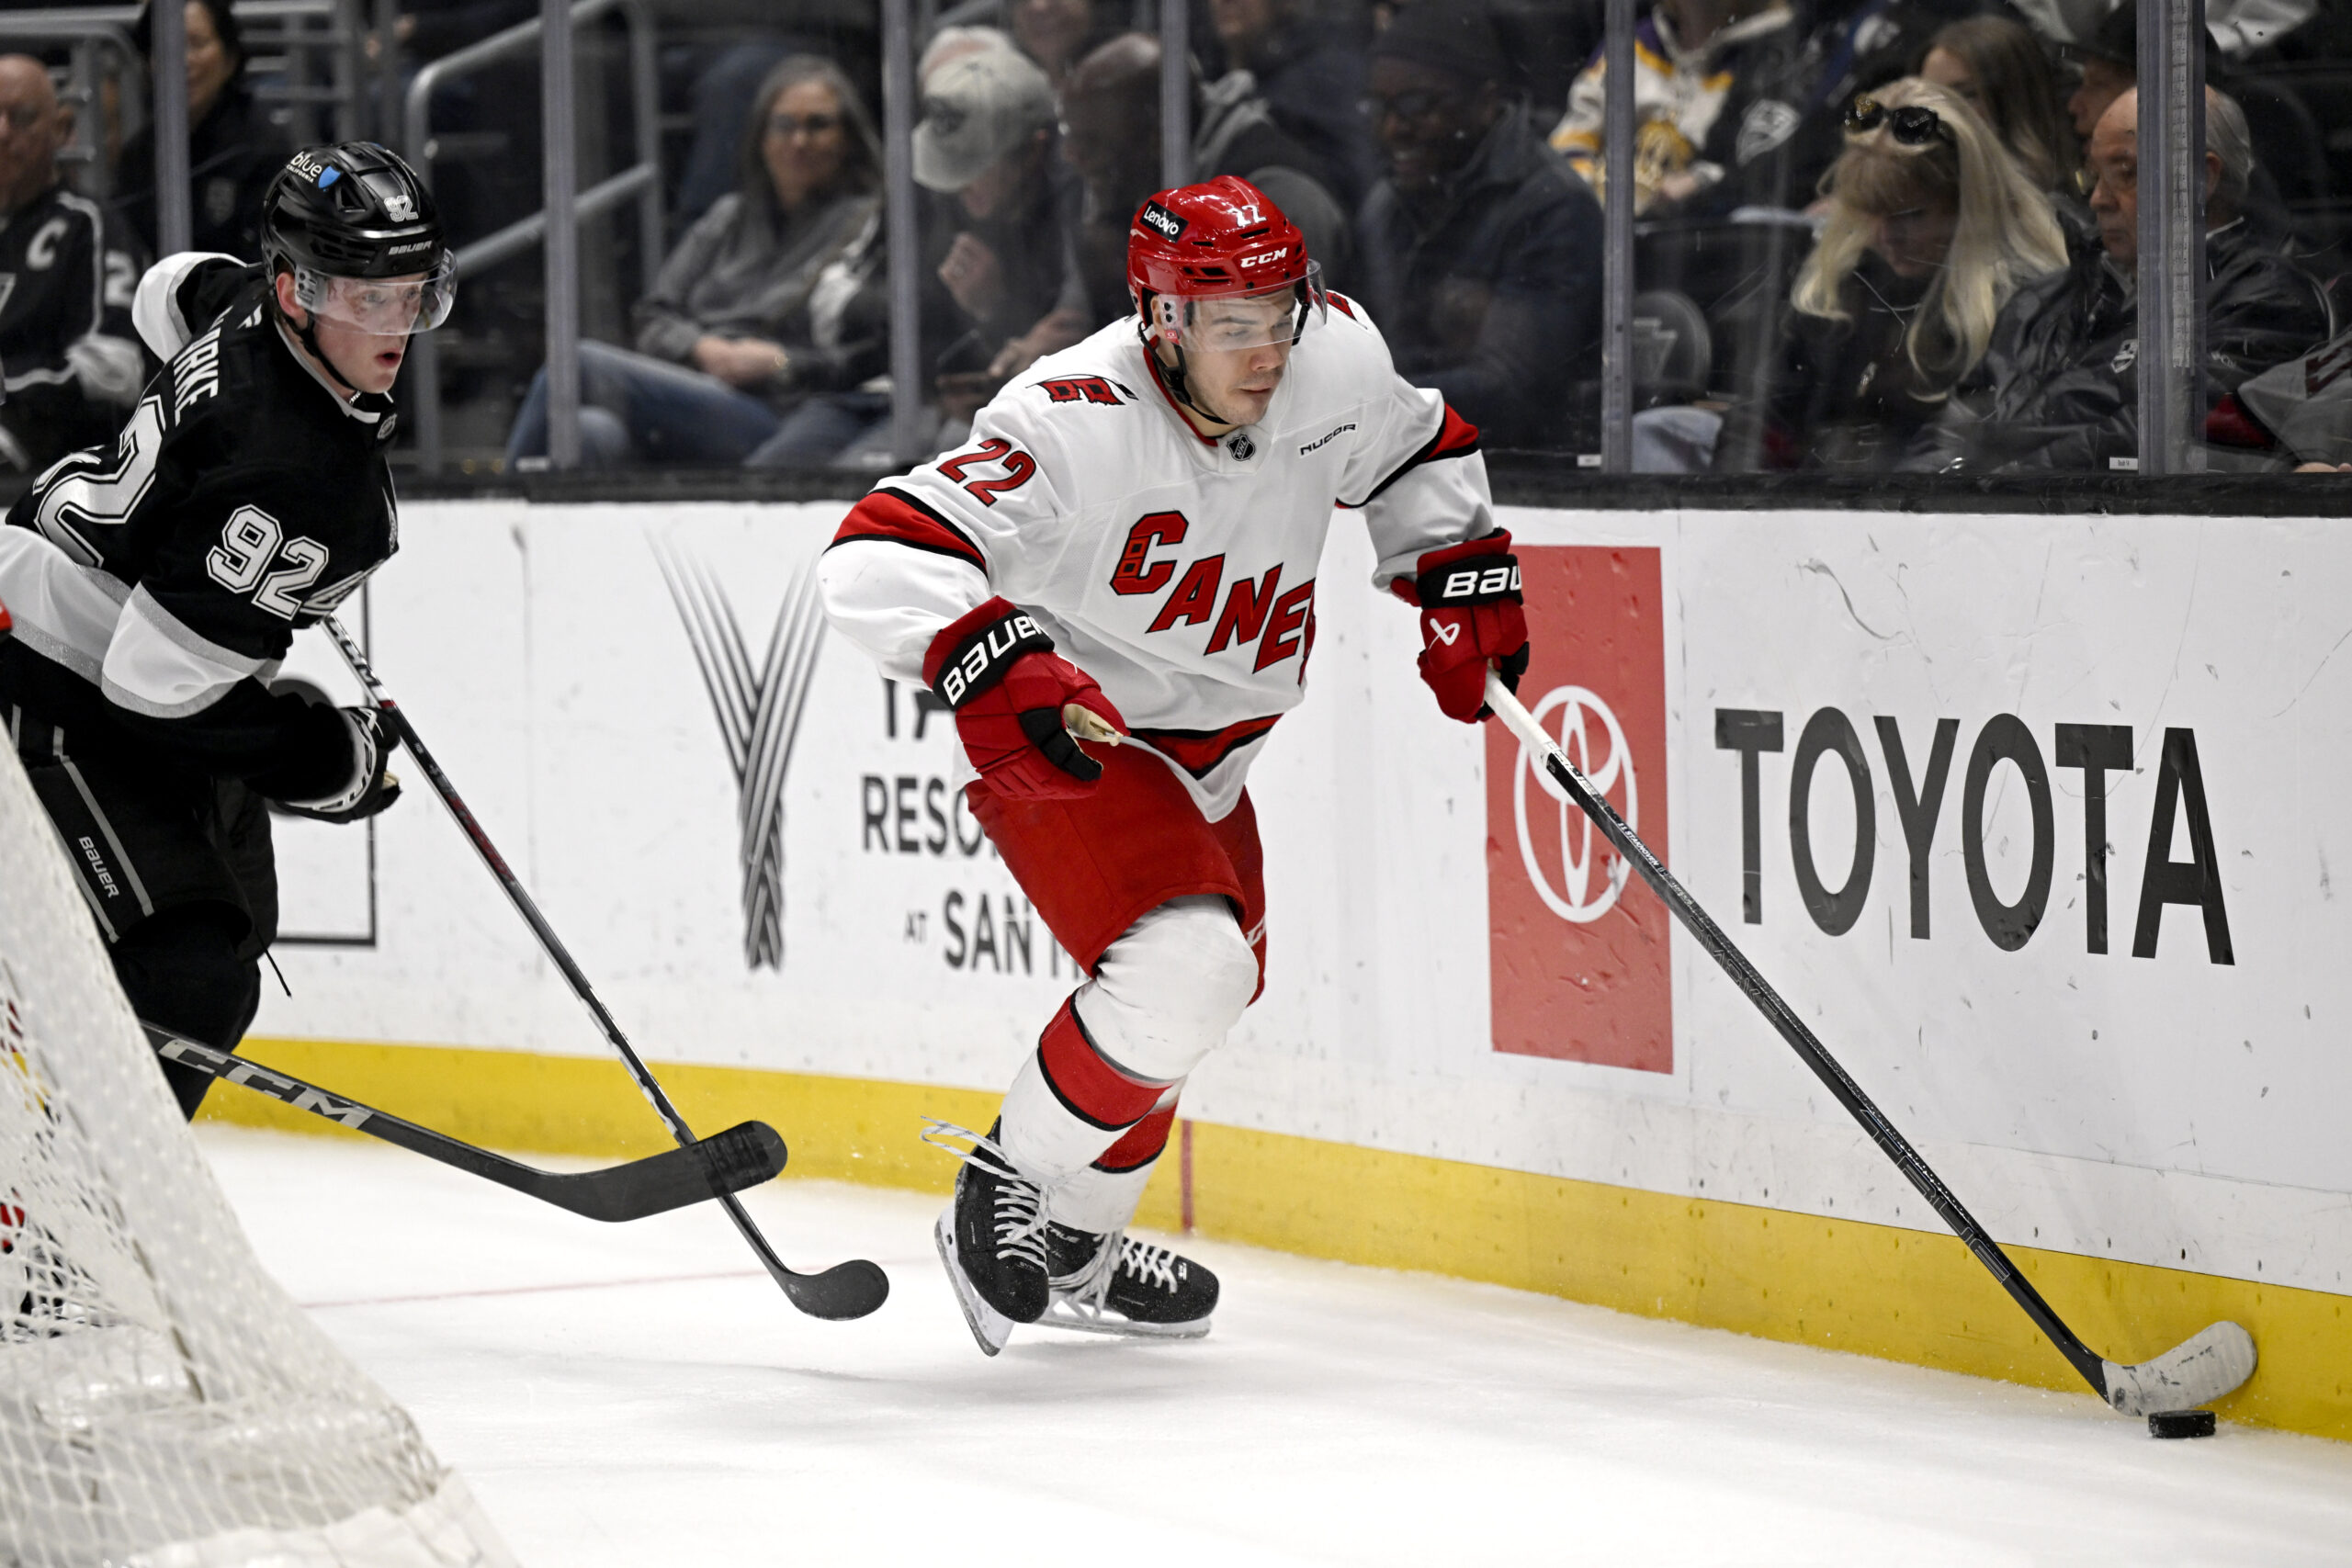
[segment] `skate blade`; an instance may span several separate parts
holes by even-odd
[[[1133,1320],[1114,1314],[1089,1313],[1075,1307],[1058,1293],[1050,1301],[1046,1313],[1038,1320],[1037,1326],[1114,1337],[1161,1339],[1195,1339],[1208,1336],[1213,1319],[1208,1317],[1180,1324],[1156,1324]]]
[[[935,1224],[933,1238],[961,1312],[979,1348],[988,1356],[996,1357],[1009,1339],[1015,1322],[989,1306],[971,1287],[957,1260],[953,1222],[953,1203]]]

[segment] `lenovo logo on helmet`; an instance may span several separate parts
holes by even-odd
[[[1284,247],[1241,258],[1238,265],[1244,270],[1253,269],[1278,262],[1289,254],[1289,247]]]
[[[1147,202],[1139,214],[1139,222],[1172,242],[1179,238],[1188,225],[1187,221],[1166,209],[1156,202]]]

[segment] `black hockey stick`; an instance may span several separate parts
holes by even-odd
[[[693,1134],[595,993],[582,972],[426,748],[413,724],[378,681],[364,652],[331,615],[321,622],[387,727],[424,771],[451,815],[616,1053],[644,1096],[681,1145],[694,1142]],[[876,1263],[854,1258],[811,1276],[796,1272],[782,1262],[736,1198],[729,1193],[718,1200],[772,1278],[798,1309],[816,1317],[837,1320],[859,1318],[875,1311],[888,1297],[888,1279]]]
[[[612,1168],[579,1173],[552,1173],[534,1168],[323,1089],[290,1076],[141,1022],[160,1057],[258,1093],[588,1218],[615,1223],[639,1219],[743,1190],[775,1178],[786,1162],[786,1149],[778,1134],[763,1122],[749,1121],[707,1139]]]
[[[1491,671],[1486,683],[1487,703],[1533,755],[1541,757],[1550,775],[1661,898],[1701,946],[1705,949],[2094,1391],[2119,1412],[2134,1416],[2207,1404],[2244,1384],[2256,1368],[2256,1349],[2250,1335],[2235,1322],[2217,1321],[2171,1349],[2137,1365],[2118,1364],[2095,1353],[2072,1331],[1912,1146],[1763,977]]]

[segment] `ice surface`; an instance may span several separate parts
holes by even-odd
[[[2352,1446],[2231,1426],[2204,1442],[2158,1442],[2096,1402],[1615,1314],[1493,1287],[1334,1265],[1208,1242],[1188,1244],[1225,1281],[1215,1333],[1206,1340],[1148,1345],[1025,1329],[992,1361],[975,1349],[931,1252],[932,1198],[811,1182],[773,1184],[745,1196],[782,1256],[803,1269],[866,1255],[889,1270],[894,1296],[873,1318],[841,1325],[797,1316],[708,1207],[623,1226],[590,1223],[390,1149],[207,1126],[200,1136],[264,1258],[341,1346],[411,1410],[443,1459],[458,1466],[524,1563],[545,1567],[983,1562],[1258,1564],[2032,1562],[2352,1562]]]

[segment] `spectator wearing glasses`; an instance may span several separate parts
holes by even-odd
[[[1992,398],[1982,421],[1964,430],[1956,466],[1980,470],[2085,469],[2101,471],[2137,456],[2138,252],[2136,93],[2125,93],[2109,107],[2094,130],[2087,154],[2099,243],[2079,247],[2068,268],[2022,288],[2001,316],[1984,361]],[[2206,89],[2206,395],[2216,401],[2260,372],[2301,355],[2329,334],[2330,312],[2318,284],[2247,231],[2241,209],[2255,163],[2244,117],[2229,96]]]
[[[637,309],[637,352],[594,343],[581,344],[582,458],[591,466],[638,460],[712,465],[740,463],[778,433],[783,416],[815,394],[854,387],[884,367],[887,324],[879,205],[880,154],[873,127],[851,84],[837,67],[813,56],[793,56],[775,68],[758,94],[741,154],[738,186],[689,230]],[[507,453],[510,465],[527,467],[548,452],[547,375],[542,368],[518,413]]]
[[[1360,269],[1399,373],[1416,385],[1437,390],[1495,446],[1546,447],[1564,440],[1572,385],[1598,374],[1601,261],[1600,210],[1590,191],[1502,91],[1510,71],[1489,20],[1476,6],[1428,3],[1407,6],[1374,40],[1366,107],[1385,160],[1385,175],[1368,198],[1360,221]]]
[[[1846,147],[1826,179],[1827,204],[1819,240],[1798,276],[1766,450],[1782,466],[1858,470],[1893,469],[1984,358],[2000,311],[2024,284],[2065,267],[2068,249],[2051,201],[1968,103],[1925,81],[1909,77],[1854,102],[1844,118]]]
[[[1072,259],[1055,141],[1056,106],[1045,73],[993,29],[960,28],[927,51],[922,80],[922,117],[912,136],[912,176],[931,195],[925,207],[921,331],[922,357],[944,441],[956,439],[988,395],[1038,357],[1079,341],[1088,323]],[[835,462],[845,467],[890,468],[901,457],[888,444],[892,405],[888,392],[853,389],[824,394],[800,405],[749,461],[757,468]]]
[[[254,101],[242,78],[246,62],[239,25],[227,0],[187,0],[185,11],[191,250],[231,254],[249,263],[262,260],[262,205],[269,186],[294,149]],[[116,209],[151,255],[158,248],[153,128],[143,127],[125,142],[119,161]],[[152,58],[153,6],[141,9],[134,38],[142,53]]]
[[[72,131],[72,112],[58,103],[47,68],[28,55],[0,56],[0,276],[11,280],[0,299],[0,371],[5,371],[6,397],[0,406],[0,471],[37,472],[71,449],[110,441],[139,396],[144,367],[130,314],[139,273],[130,243],[118,223],[94,202],[63,188],[56,154]]]

